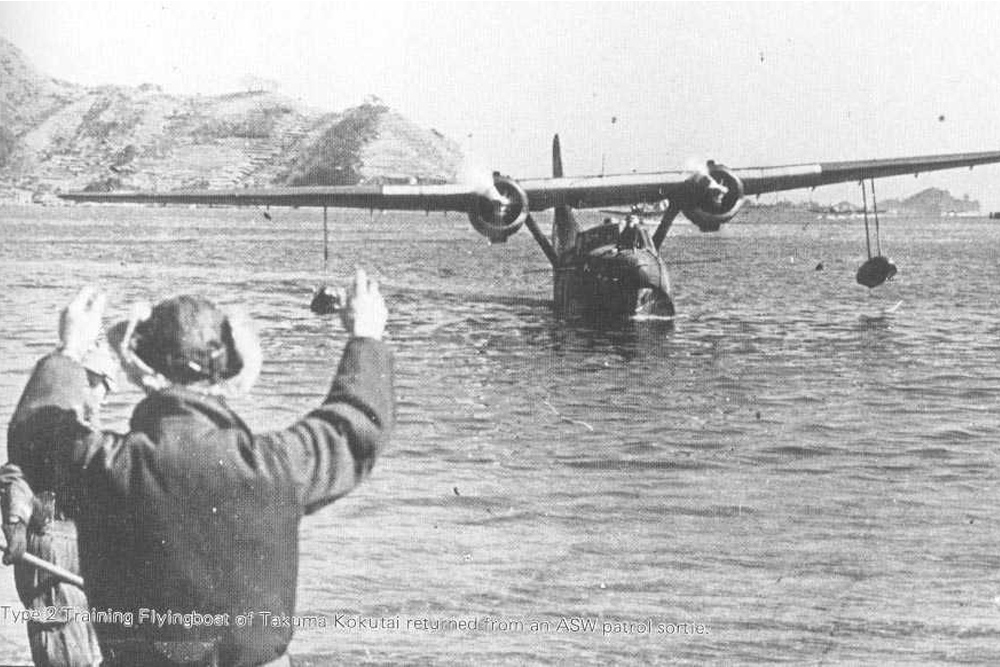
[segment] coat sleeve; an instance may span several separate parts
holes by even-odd
[[[30,502],[30,480],[47,478],[55,465],[63,464],[84,469],[96,461],[100,466],[124,468],[118,472],[118,477],[128,477],[127,457],[121,457],[127,438],[110,432],[102,432],[95,429],[83,418],[88,381],[85,369],[77,361],[57,353],[42,358],[36,365],[22,395],[8,429],[8,450],[9,462],[0,472],[4,507],[23,520],[24,507]]]
[[[347,493],[368,476],[378,455],[385,445],[394,423],[393,371],[391,353],[384,343],[370,339],[355,338],[347,344],[331,388],[322,406],[289,428],[259,436],[257,448],[273,465],[281,469],[279,475],[291,480],[305,513],[311,513]]]
[[[25,387],[8,428],[8,450],[9,462],[0,469],[0,499],[4,520],[18,519],[26,523],[30,520],[33,508],[33,494],[28,479],[47,485],[52,482],[52,464],[61,454],[58,447],[80,431],[79,416],[82,412],[88,386],[86,372],[78,362],[57,352],[41,358],[35,367]]]

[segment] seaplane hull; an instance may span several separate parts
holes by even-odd
[[[605,320],[619,320],[637,316],[650,316],[673,317],[674,305],[671,297],[667,268],[659,254],[653,251],[645,230],[637,230],[631,247],[621,245],[619,225],[606,225],[581,232],[573,249],[562,255],[554,267],[553,300],[557,315],[570,319]],[[601,244],[590,248],[595,242]]]
[[[573,268],[555,269],[554,284],[554,306],[558,316],[571,320],[622,320],[638,316],[672,317],[674,313],[673,302],[666,292],[656,288],[628,286],[607,278],[582,275],[580,270]]]

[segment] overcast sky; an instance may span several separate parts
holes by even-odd
[[[242,89],[249,75],[276,80],[282,93],[320,108],[337,111],[374,95],[419,123],[453,137],[479,164],[521,177],[547,174],[552,133],[561,133],[567,174],[610,172],[680,168],[696,157],[742,166],[1000,149],[1000,3],[679,3],[372,3],[358,4],[232,3],[4,3],[0,3],[0,34],[21,48],[36,67],[58,78],[86,85],[157,83],[168,92],[214,94]],[[881,181],[879,194],[905,196],[932,185],[980,199],[988,210],[1000,210],[1000,165],[973,170]],[[813,193],[819,201],[860,200],[857,187],[838,186]]]

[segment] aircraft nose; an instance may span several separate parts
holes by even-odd
[[[669,294],[669,282],[667,276],[666,268],[655,258],[642,256],[635,266],[635,273],[640,287],[648,287],[661,292],[665,294]]]

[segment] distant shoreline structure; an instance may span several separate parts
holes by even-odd
[[[877,207],[869,203],[867,214],[872,217],[877,209],[879,217],[986,217],[978,201],[970,199],[967,194],[962,198],[953,197],[949,191],[931,187],[920,191],[904,199],[886,199],[878,203]],[[758,208],[770,210],[792,210],[816,215],[820,219],[845,219],[864,218],[866,212],[864,207],[848,201],[844,201],[831,205],[822,205],[815,202],[800,203],[788,201],[780,201],[773,204],[748,203],[748,208]]]

